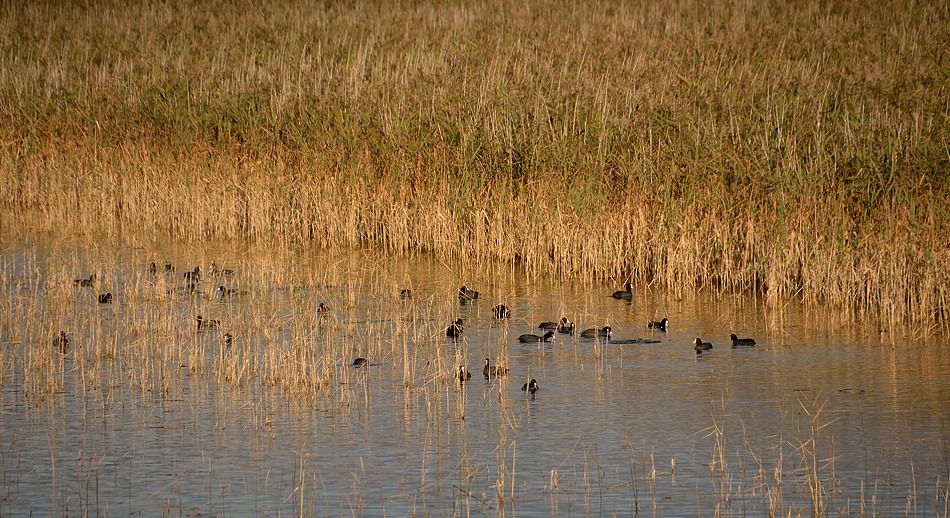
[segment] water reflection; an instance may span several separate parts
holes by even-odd
[[[937,342],[885,345],[850,326],[831,326],[821,317],[790,304],[781,315],[769,314],[745,298],[698,294],[678,299],[635,287],[631,303],[610,297],[617,283],[571,285],[530,279],[508,269],[459,275],[448,265],[367,254],[340,255],[255,251],[232,256],[210,248],[198,257],[167,251],[120,255],[94,251],[20,248],[4,252],[2,288],[11,305],[2,313],[2,512],[11,515],[97,512],[256,515],[298,514],[490,514],[747,515],[863,512],[884,516],[903,511],[912,499],[919,516],[946,510],[948,354]],[[221,284],[201,280],[192,292],[179,274],[147,271],[148,263],[211,264],[230,269],[228,289],[242,290],[240,298],[215,296]],[[611,327],[611,341],[556,333],[551,342],[519,343],[518,337],[564,315],[580,329]],[[92,270],[116,297],[107,308],[71,281]],[[480,377],[486,356],[510,369],[505,377]],[[71,334],[71,353],[60,354],[50,345],[61,328]],[[446,324],[460,318],[466,323],[458,341],[445,336]],[[196,333],[196,315],[220,321],[220,328]],[[755,337],[755,347],[731,348],[731,333]],[[458,285],[479,290],[479,299],[460,303]],[[462,384],[454,380],[459,364],[475,374]],[[696,355],[695,337],[711,342],[714,349]],[[542,387],[534,396],[520,388],[534,377]],[[503,303],[511,318],[497,320],[491,309]],[[668,317],[666,332],[648,326]],[[352,365],[356,357],[369,359],[361,369]]]

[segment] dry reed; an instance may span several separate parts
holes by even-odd
[[[879,318],[887,326],[907,325],[926,336],[950,327],[947,122],[947,10],[942,4],[902,5],[704,3],[686,0],[660,4],[554,4],[543,7],[498,0],[460,4],[327,6],[304,1],[242,6],[221,2],[177,5],[104,3],[96,9],[61,3],[9,4],[0,28],[0,237],[11,239],[49,232],[94,240],[113,235],[138,244],[158,235],[199,243],[210,238],[339,247],[372,247],[396,254],[432,253],[438,259],[462,259],[475,268],[500,260],[520,262],[530,273],[635,280],[677,290],[707,288],[756,292],[774,304],[792,297],[838,307],[854,319]]]

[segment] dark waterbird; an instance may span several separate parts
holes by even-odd
[[[664,318],[660,321],[652,321],[648,323],[648,328],[666,332],[669,322],[667,318]]]
[[[98,295],[98,303],[101,304],[110,304],[112,301],[112,297],[113,299],[111,292],[106,292],[108,293]]]
[[[369,364],[368,360],[362,357],[358,357],[352,362],[352,366],[358,369],[359,368],[363,367]]]
[[[732,347],[751,347],[756,344],[755,340],[751,338],[738,338],[736,334],[731,334]]]
[[[460,381],[467,381],[471,379],[471,372],[468,371],[465,366],[459,366],[456,374],[456,378]]]
[[[527,383],[523,384],[521,390],[528,392],[532,394],[536,394],[539,390],[539,386],[536,379],[532,379]]]
[[[55,349],[64,354],[68,352],[69,348],[69,340],[66,335],[65,331],[61,331],[57,338],[53,339],[52,344]]]
[[[610,326],[606,326],[600,329],[594,328],[586,329],[580,334],[584,338],[609,338],[612,330]]]
[[[205,319],[200,315],[196,316],[198,332],[207,329],[215,329],[220,327],[220,321],[212,319]]]
[[[248,292],[244,290],[240,290],[236,288],[227,288],[221,284],[217,290],[219,295],[222,300],[241,295],[246,295]]]
[[[404,301],[413,299],[412,298],[412,290],[410,289],[401,289],[399,295],[400,300],[404,300]]]
[[[95,285],[96,279],[96,274],[92,274],[87,278],[74,279],[74,284],[78,286],[85,287],[91,287]]]
[[[492,308],[492,313],[494,318],[499,319],[505,319],[510,318],[511,314],[510,309],[503,304],[499,304]]]
[[[446,336],[452,338],[456,338],[460,337],[462,333],[463,323],[463,319],[457,319],[456,321],[450,324],[446,330]]]
[[[564,328],[572,327],[572,324],[567,317],[562,317],[558,322],[554,322],[550,321],[542,322],[538,325],[538,329],[547,330],[553,330],[561,332]]]
[[[233,335],[230,333],[225,333],[223,336],[224,342],[226,349],[230,349],[233,343]]]
[[[459,290],[459,300],[462,302],[467,302],[472,301],[478,299],[480,295],[478,291],[472,290],[463,285]]]
[[[483,374],[487,380],[492,377],[503,377],[508,373],[508,369],[506,368],[492,365],[490,359],[486,357],[485,361],[485,365],[483,369]]]
[[[328,312],[330,308],[327,306],[322,302],[321,302],[316,309],[316,313],[318,314],[322,314]]]
[[[201,278],[201,270],[200,266],[196,266],[193,270],[184,272],[183,277],[186,280],[193,282],[199,282]]]
[[[518,337],[519,342],[524,343],[529,343],[550,342],[555,335],[555,331],[549,331],[542,336],[540,336],[533,334],[523,334]]]
[[[234,271],[232,269],[224,268],[219,269],[212,260],[210,268],[212,276],[221,276],[225,277],[233,275]]]
[[[713,346],[710,342],[703,342],[700,338],[696,337],[694,344],[694,348],[697,354],[701,354],[704,351],[712,350]]]
[[[630,281],[625,285],[625,289],[616,291],[612,295],[612,297],[619,300],[625,300],[627,301],[632,300],[633,295],[632,291],[633,289],[633,285]]]

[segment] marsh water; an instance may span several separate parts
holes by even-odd
[[[709,292],[671,293],[637,285],[631,303],[609,297],[625,280],[576,282],[526,274],[511,266],[476,270],[423,257],[402,260],[373,252],[329,253],[165,244],[107,248],[19,243],[2,251],[2,396],[0,410],[0,516],[53,515],[294,515],[729,516],[802,515],[947,516],[950,466],[950,352],[943,340],[846,321],[831,310],[789,304],[774,310],[746,295]],[[604,342],[560,333],[552,343],[522,344],[516,338],[565,315],[582,328],[612,326],[612,338]],[[485,357],[509,368],[508,376],[486,380],[481,374]],[[456,293],[463,284],[482,293],[477,301],[461,303]],[[458,317],[465,321],[458,341],[445,337],[446,326]],[[730,333],[756,338],[755,347],[731,348]],[[222,322],[219,329],[197,331],[197,314]],[[511,308],[511,319],[493,319],[491,308],[501,302]],[[204,274],[193,290],[183,273],[200,265]],[[460,384],[451,375],[458,361],[474,375]],[[65,355],[51,344],[61,329],[70,337]],[[647,322],[665,317],[672,323],[666,333],[647,328]],[[698,356],[692,343],[699,336],[714,347]],[[96,273],[96,286],[79,287],[72,281]],[[541,388],[534,396],[520,388],[533,377]],[[111,304],[98,304],[97,294],[113,292]],[[350,365],[356,356],[370,360],[362,369]],[[239,291],[223,298],[218,286]]]

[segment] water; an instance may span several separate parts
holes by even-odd
[[[342,515],[592,515],[696,516],[845,514],[947,516],[950,463],[950,356],[942,340],[916,340],[839,322],[832,312],[790,306],[773,313],[745,297],[702,293],[665,294],[638,287],[630,304],[606,296],[622,285],[532,280],[511,268],[479,273],[422,259],[399,260],[368,252],[336,255],[213,247],[191,250],[174,246],[111,250],[23,245],[3,251],[3,291],[10,304],[1,312],[3,377],[0,422],[0,515]],[[615,340],[658,339],[654,344],[607,344],[560,335],[553,344],[521,345],[516,336],[566,315],[583,327],[613,326]],[[196,295],[182,289],[182,270],[212,261],[237,271],[232,277],[203,280]],[[508,377],[487,381],[479,374],[485,356],[509,366]],[[67,329],[74,347],[64,356],[50,352],[50,339],[61,328]],[[474,377],[460,388],[449,379],[457,352]],[[479,301],[460,306],[454,292],[461,283],[483,292]],[[456,344],[444,336],[444,328],[457,317],[466,321],[463,339]],[[179,266],[175,273],[150,277],[145,265],[170,259]],[[195,314],[222,320],[222,330],[195,333]],[[213,295],[219,283],[249,292],[226,303]],[[74,287],[70,281],[96,271],[103,281],[96,289]],[[758,340],[755,348],[732,349],[727,338],[732,332]],[[502,301],[513,309],[510,321],[493,320],[490,307]],[[650,331],[645,323],[666,316],[672,322],[667,334]],[[714,344],[714,350],[697,357],[691,343],[698,336]],[[112,306],[97,305],[94,295],[108,288],[117,296]],[[533,397],[519,389],[529,378],[537,378],[542,389]],[[251,373],[240,380],[223,372],[237,363]],[[358,370],[349,365],[355,355],[370,358],[371,366]],[[224,331],[236,337],[232,351],[222,346]],[[414,290],[409,302],[397,297],[405,286]],[[332,309],[317,315],[319,301]]]

